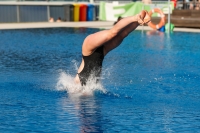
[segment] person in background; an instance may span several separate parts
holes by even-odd
[[[151,0],[142,0],[143,3],[148,5],[149,4],[153,3],[152,2]]]
[[[198,2],[195,6],[195,10],[200,10],[200,4]]]
[[[57,21],[55,22],[61,22],[61,20],[62,22],[61,17],[58,17]]]
[[[50,17],[49,20],[49,22],[54,22],[54,18]]]
[[[190,1],[189,9],[192,10],[194,9],[194,4],[191,2]]]
[[[101,73],[102,65],[104,57],[109,52],[114,49],[121,44],[124,38],[126,37],[140,25],[142,25],[146,24],[150,21],[150,17],[147,11],[143,10],[140,13],[134,16],[126,17],[117,22],[112,28],[108,30],[104,30],[88,35],[85,39],[82,46],[82,61],[79,68],[74,80],[76,84],[82,84],[80,85],[85,86],[91,77],[97,81],[95,82],[99,81],[99,78]]]

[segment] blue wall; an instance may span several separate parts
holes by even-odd
[[[17,6],[7,5],[0,5],[0,21],[1,23],[12,22],[17,22],[17,15],[16,10],[17,12]]]
[[[25,5],[27,6],[20,6],[19,10],[20,14],[20,22],[44,22],[48,20],[47,15],[47,6],[29,6]]]
[[[73,21],[74,5],[72,4],[66,4],[62,5],[0,5],[0,23],[25,22],[48,22],[49,18],[49,17],[53,17],[55,21],[59,18],[57,17],[61,17],[62,21]],[[98,5],[96,5],[92,10],[93,17],[94,19],[90,18],[92,19],[89,21],[95,20],[98,13]]]

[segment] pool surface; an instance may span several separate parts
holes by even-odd
[[[159,133],[175,133],[179,132],[184,133],[200,132],[200,52],[199,33],[189,33],[175,32],[170,34],[148,31],[134,31],[125,39],[121,45],[107,55],[103,63],[102,79],[100,85],[92,85],[88,88],[92,94],[88,95],[78,95],[74,94],[72,83],[73,78],[81,61],[81,46],[83,41],[86,36],[99,30],[100,29],[70,28],[52,28],[50,29],[3,30],[0,31],[0,132],[5,133],[21,132],[36,133],[68,133],[91,132],[106,132],[110,133],[114,132]]]

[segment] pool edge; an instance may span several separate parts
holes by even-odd
[[[47,22],[23,23],[0,23],[0,30],[18,29],[22,29],[39,28],[58,28],[75,27],[84,27],[93,28],[108,29],[112,27],[114,22],[112,21],[91,21],[87,22],[52,22],[54,23]],[[174,30],[174,31],[185,32],[193,32],[200,33],[200,29],[188,28],[179,28],[175,27]],[[136,30],[153,30],[150,27],[146,26],[138,26]]]

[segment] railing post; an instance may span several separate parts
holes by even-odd
[[[89,0],[90,3],[94,3],[94,0]]]
[[[47,22],[49,20],[50,16],[50,8],[48,4],[47,6]]]
[[[171,24],[170,23],[170,11],[171,7],[170,9],[171,4],[170,6],[170,0],[168,0],[168,10],[169,8],[168,15],[168,32],[170,33]]]
[[[20,20],[20,16],[19,5],[16,5],[16,8],[17,12],[16,10],[17,16],[17,21],[19,24]]]

